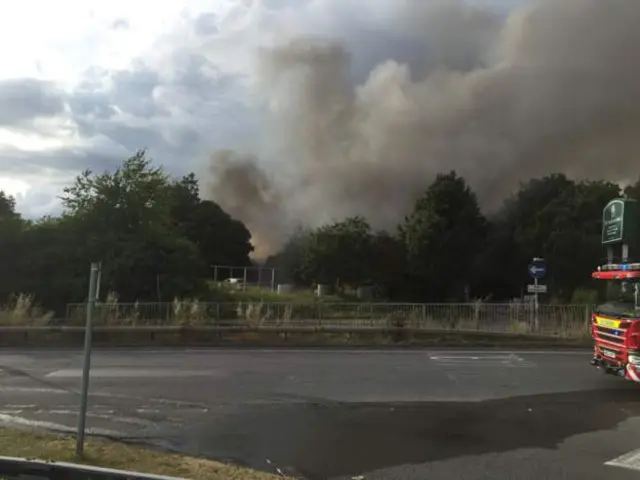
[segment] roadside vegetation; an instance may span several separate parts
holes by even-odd
[[[93,321],[95,326],[129,326],[217,327],[233,326],[249,328],[274,327],[310,327],[315,329],[345,327],[359,327],[363,329],[409,330],[425,330],[457,332],[487,332],[513,334],[538,334],[569,339],[580,339],[588,336],[586,321],[588,317],[588,307],[579,305],[565,306],[542,305],[540,312],[540,329],[534,329],[533,307],[518,302],[497,304],[478,301],[467,304],[414,304],[370,303],[311,299],[306,302],[298,298],[294,301],[260,301],[244,300],[209,302],[186,298],[164,303],[122,303],[116,294],[111,292],[95,308]],[[83,326],[86,319],[86,304],[70,304],[64,318],[58,321],[51,312],[46,312],[34,305],[32,297],[20,295],[0,308],[0,326]]]
[[[0,450],[3,456],[63,462],[77,463],[114,469],[200,480],[270,480],[282,477],[213,461],[154,450],[138,446],[93,439],[86,440],[83,458],[75,458],[75,438],[71,436],[40,433],[4,428],[0,428]]]

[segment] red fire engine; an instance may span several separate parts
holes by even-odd
[[[625,197],[611,200],[603,209],[602,226],[602,244],[607,248],[607,263],[601,266],[592,274],[592,278],[609,281],[607,292],[607,301],[595,308],[591,321],[591,334],[594,340],[594,353],[591,364],[599,368],[604,372],[614,374],[640,383],[640,265],[637,252],[630,252],[631,247],[638,248],[640,209],[637,200]],[[630,253],[636,258],[631,259]]]
[[[596,279],[607,280],[615,283],[610,290],[614,293],[609,295],[610,300],[596,307],[591,319],[591,333],[594,340],[594,354],[591,364],[599,368],[604,372],[620,376],[636,382],[640,382],[640,263],[608,264],[600,267],[591,276]]]

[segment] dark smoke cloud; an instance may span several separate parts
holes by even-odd
[[[272,50],[260,50],[257,73],[262,94],[271,100],[270,137],[281,158],[265,172],[255,158],[216,155],[213,161],[218,187],[212,192],[221,205],[246,223],[260,241],[268,241],[263,251],[274,249],[297,223],[314,225],[348,215],[363,214],[377,227],[394,228],[437,172],[456,170],[470,182],[486,211],[496,208],[524,179],[560,171],[576,178],[601,178],[620,182],[636,177],[640,145],[640,57],[636,56],[640,38],[640,2],[633,0],[554,0],[533,2],[506,17],[456,1],[432,2],[404,0],[387,34],[424,48],[424,55],[384,48],[364,82],[354,86],[352,65],[360,58],[375,58],[377,53],[358,41],[358,30],[342,39],[295,38]]]
[[[262,258],[274,251],[276,251],[288,229],[288,223],[286,218],[282,217],[284,213],[279,192],[273,187],[265,172],[260,169],[257,159],[250,155],[244,155],[228,150],[219,150],[212,155],[211,170],[213,180],[210,187],[223,207],[232,217],[240,219],[249,227],[252,233],[252,242],[255,248],[254,255],[258,258]]]

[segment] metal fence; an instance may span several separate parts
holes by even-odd
[[[432,329],[455,331],[472,331],[529,333],[534,332],[548,335],[573,336],[586,334],[591,307],[583,305],[539,305],[537,316],[532,303],[403,304],[397,303],[274,303],[249,302],[229,303],[193,302],[110,304],[100,303],[96,305],[94,319],[95,325],[130,326],[227,326],[262,327],[269,328],[303,326],[323,328],[393,328]],[[86,317],[86,304],[69,304],[65,324],[72,325],[83,325]]]

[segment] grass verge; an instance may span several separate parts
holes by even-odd
[[[68,462],[115,469],[200,480],[271,480],[281,477],[240,467],[228,465],[214,461],[158,451],[138,446],[94,439],[86,440],[84,456],[80,459],[75,457],[75,438],[67,435],[46,434],[5,428],[0,428],[0,454],[4,456],[51,461]]]

